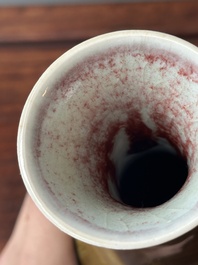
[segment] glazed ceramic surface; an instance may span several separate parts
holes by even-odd
[[[63,231],[78,239],[94,245],[115,249],[133,249],[149,247],[163,243],[173,239],[194,228],[198,222],[198,195],[197,191],[198,181],[198,150],[197,146],[198,114],[198,51],[196,47],[178,38],[158,32],[130,30],[105,34],[89,40],[75,47],[58,58],[46,71],[37,82],[27,100],[20,120],[18,136],[18,155],[21,174],[28,191],[37,205],[46,216],[50,220]],[[180,191],[171,199],[162,205],[151,208],[133,208],[120,203],[114,187],[115,183],[107,169],[108,161],[119,161],[122,151],[116,149],[116,140],[120,134],[129,130],[132,135],[141,130],[170,139],[187,159],[189,168],[189,174],[186,182]],[[128,141],[122,141],[122,147]]]

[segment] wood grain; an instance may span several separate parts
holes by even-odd
[[[43,6],[16,8],[0,8],[0,41],[5,43],[10,42],[39,41],[55,41],[82,40],[103,33],[111,31],[127,29],[143,29],[158,30],[186,38],[190,36],[197,36],[198,14],[198,1],[163,1],[142,3],[120,4],[92,5],[47,6]]]
[[[12,230],[19,209],[25,193],[25,189],[20,176],[17,159],[16,150],[16,145],[17,129],[20,116],[25,101],[35,82],[46,68],[61,54],[73,46],[86,39],[106,32],[125,29],[147,29],[167,32],[183,38],[198,46],[198,1],[168,1],[166,2],[155,2],[122,4],[81,5],[47,6],[25,7],[0,8],[0,152],[1,156],[0,163],[0,251],[5,244]]]

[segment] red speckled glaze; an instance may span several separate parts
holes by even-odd
[[[98,158],[97,171],[101,171],[101,176],[104,176],[106,171],[108,154],[111,150],[114,137],[121,127],[125,127],[132,140],[140,134],[153,134],[162,136],[169,139],[176,147],[178,142],[182,143],[181,137],[178,131],[174,131],[174,127],[183,122],[180,118],[180,111],[185,112],[186,118],[186,132],[191,124],[187,124],[193,119],[193,110],[183,103],[172,100],[178,98],[180,93],[177,89],[181,74],[186,80],[194,76],[196,77],[191,81],[196,82],[196,78],[197,74],[195,66],[188,66],[187,62],[183,62],[182,66],[178,71],[178,76],[174,77],[169,84],[170,85],[168,95],[164,89],[163,84],[155,88],[153,84],[149,87],[142,82],[141,87],[136,95],[130,96],[129,91],[129,85],[133,90],[133,80],[131,80],[129,70],[126,68],[118,66],[114,60],[115,54],[120,53],[124,58],[127,54],[133,58],[144,56],[145,65],[148,67],[154,64],[158,64],[158,70],[165,79],[168,69],[174,68],[177,63],[181,64],[178,58],[172,54],[165,55],[163,51],[159,51],[154,54],[146,54],[137,53],[135,49],[118,48],[105,54],[90,58],[70,71],[66,76],[51,89],[50,101],[53,106],[49,111],[49,101],[44,109],[39,113],[39,120],[48,119],[53,119],[53,115],[56,111],[57,105],[64,100],[68,110],[76,108],[81,119],[82,128],[84,123],[87,118],[89,122],[86,132],[87,143],[74,142],[73,144],[75,151],[73,154],[68,154],[76,164],[77,168],[79,164],[83,164],[89,167],[90,153],[93,147],[97,158]],[[154,132],[142,122],[141,115],[139,111],[144,108],[143,105],[148,105],[151,109],[151,117],[158,129]],[[108,68],[108,73],[119,79],[119,83],[116,83],[110,91],[102,92],[105,82],[110,82],[108,74],[100,80],[97,75],[94,69],[106,71]],[[117,119],[111,123],[101,132],[106,114],[116,112],[118,109],[128,117],[124,121]],[[79,100],[84,101],[80,106],[84,109],[79,109],[78,104],[70,103],[69,98],[77,94],[80,89],[81,93]],[[97,82],[94,87],[84,87],[84,81],[90,79]],[[155,93],[148,95],[148,88],[150,91],[155,90],[159,94],[165,97],[163,101],[155,98]],[[46,133],[52,139],[58,141],[60,136],[54,134],[50,131]],[[71,132],[76,129],[74,119],[71,124],[65,124]],[[143,77],[144,70],[139,67],[135,69],[137,76]],[[37,142],[37,152],[40,153],[40,135],[38,135]],[[166,112],[170,112],[177,121],[167,118]],[[187,149],[184,142],[181,151],[186,155]],[[76,82],[80,82],[79,87],[75,89],[71,86]],[[81,156],[78,151],[83,147],[85,153]],[[90,174],[95,175],[91,171],[96,169],[90,168]],[[126,95],[128,97],[126,101],[123,100]],[[189,138],[187,148],[191,142]],[[96,116],[102,117],[96,120]],[[170,135],[171,131],[176,135]],[[102,141],[99,142],[102,133]],[[61,125],[64,126],[64,120]],[[59,90],[59,95],[56,94]],[[102,163],[102,168],[99,159]]]
[[[159,85],[156,89],[153,84],[149,87],[143,82],[135,95],[130,96],[129,87],[133,90],[133,81],[130,76],[129,70],[123,66],[117,65],[114,59],[115,54],[119,53],[121,58],[127,55],[133,58],[144,57],[146,68],[156,63],[161,74],[165,79],[168,69],[174,68],[177,63],[181,64],[178,58],[172,54],[165,55],[163,51],[159,51],[154,54],[146,53],[144,54],[138,53],[130,48],[124,49],[119,47],[105,54],[90,58],[70,71],[66,76],[51,89],[50,101],[52,106],[49,111],[49,100],[44,109],[39,114],[39,119],[41,122],[41,127],[43,119],[53,119],[53,115],[61,101],[67,103],[67,111],[76,108],[79,116],[81,117],[81,130],[86,123],[86,142],[81,143],[78,139],[71,141],[74,149],[73,153],[67,153],[68,158],[74,162],[76,169],[82,164],[89,169],[90,175],[98,181],[98,177],[100,177],[100,183],[106,183],[107,173],[109,169],[108,156],[111,151],[114,137],[120,128],[124,127],[130,136],[132,142],[139,135],[147,134],[165,137],[175,145],[182,144],[179,148],[185,156],[188,152],[189,145],[193,146],[191,140],[187,138],[185,142],[181,141],[180,132],[175,130],[176,125],[185,122],[180,119],[180,111],[185,112],[186,118],[184,130],[188,131],[193,117],[193,110],[189,108],[183,103],[173,99],[179,98],[178,84],[181,75],[187,79],[191,78],[193,82],[197,82],[197,74],[195,66],[188,66],[186,61],[178,71],[178,75],[171,80],[168,95],[164,89],[163,85]],[[150,116],[155,123],[157,128],[153,133],[151,128],[147,127],[142,120],[140,110],[144,108],[143,105],[150,106]],[[111,122],[101,131],[108,113],[116,113],[117,109],[128,118],[122,120],[118,117]],[[109,91],[102,92],[107,82],[109,86],[110,79],[108,75],[112,75],[120,81]],[[80,109],[78,104],[70,103],[68,94],[72,93],[71,97],[76,96],[81,89],[81,99],[83,102]],[[53,140],[49,148],[53,148],[53,141],[59,142],[60,136],[51,131],[47,131],[44,135]],[[148,95],[148,88],[150,91],[154,90],[161,95],[165,94],[163,101],[155,98],[155,93]],[[37,131],[37,146],[36,151],[38,157],[41,152],[40,148],[41,136]],[[70,125],[66,124],[72,134],[72,130],[80,130],[75,126],[75,116]],[[108,71],[106,76],[98,78],[95,69],[100,70]],[[135,69],[139,77],[143,79],[144,70],[139,67]],[[93,80],[90,87],[85,87],[83,83],[87,80]],[[95,167],[90,167],[90,159],[94,154]],[[166,112],[171,112],[175,120],[167,118]],[[79,87],[75,89],[71,86],[76,82],[80,82]],[[59,143],[65,148],[65,152],[67,152],[67,144]],[[84,149],[83,155],[79,150]],[[127,99],[123,98],[127,95]],[[56,94],[59,90],[59,95]]]
[[[195,111],[198,103],[198,91],[197,87],[198,75],[198,67],[185,58],[173,52],[168,52],[164,49],[145,45],[128,45],[122,46],[118,45],[113,48],[109,48],[85,59],[79,59],[78,63],[58,79],[48,86],[42,100],[42,107],[38,110],[37,117],[38,125],[35,129],[33,146],[34,150],[34,157],[40,172],[41,176],[51,193],[55,197],[57,205],[62,212],[68,213],[93,227],[97,227],[99,231],[108,231],[108,233],[127,234],[145,233],[142,231],[132,230],[131,225],[135,227],[137,223],[131,224],[131,220],[126,223],[124,216],[128,216],[129,210],[132,214],[134,210],[117,202],[109,193],[108,179],[114,180],[115,169],[110,158],[114,144],[115,137],[120,129],[124,128],[132,143],[142,138],[164,137],[184,156],[188,158],[189,168],[188,181],[196,170],[195,165],[197,161],[195,154],[196,144],[196,136],[195,123],[198,119],[198,115]],[[152,233],[152,227],[156,227],[159,221],[157,217],[152,224],[143,222],[148,228],[148,235]],[[112,220],[104,219],[101,208],[112,213]],[[144,216],[145,210],[139,208],[139,214]],[[122,216],[116,216],[116,214],[122,212]],[[117,224],[114,229],[113,223]],[[76,191],[80,189],[80,194]]]

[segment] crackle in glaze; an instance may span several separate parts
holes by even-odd
[[[58,226],[66,232],[89,243],[107,247],[124,249],[137,248],[155,245],[170,240],[188,230],[195,225],[197,218],[198,196],[196,190],[198,182],[197,174],[198,164],[197,140],[198,118],[198,56],[196,48],[178,39],[164,34],[140,31],[126,31],[104,35],[86,42],[76,47],[58,59],[44,74],[36,85],[26,104],[21,124],[30,124],[23,128],[18,140],[25,142],[19,148],[19,155],[27,154],[28,158],[21,162],[22,174],[28,189],[43,212]],[[124,128],[131,140],[140,133],[149,136],[153,135],[166,138],[188,159],[189,173],[188,178],[184,186],[176,196],[161,206],[149,209],[133,209],[114,200],[108,191],[113,182],[109,162],[112,158],[112,151],[115,146],[116,137]]]

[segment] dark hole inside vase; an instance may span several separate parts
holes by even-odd
[[[123,152],[123,149],[119,150],[121,157],[119,156],[112,160],[114,170],[117,193],[120,202],[126,205],[138,208],[143,208],[159,206],[172,198],[183,186],[188,176],[188,169],[187,160],[165,137],[158,137],[138,136],[132,143],[128,143],[129,145]],[[121,138],[127,138],[123,129]],[[120,142],[119,144],[126,147],[128,145]],[[120,141],[119,136],[117,140]],[[125,135],[123,135],[123,131]]]

